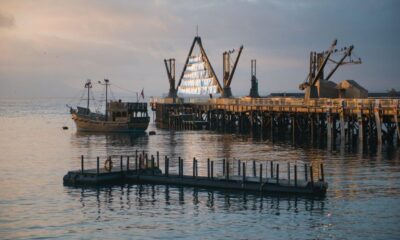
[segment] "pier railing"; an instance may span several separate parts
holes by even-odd
[[[122,172],[128,172],[134,170],[144,170],[148,169],[159,168],[164,176],[200,177],[206,177],[210,179],[225,179],[230,180],[253,181],[270,182],[280,184],[297,186],[298,185],[304,185],[310,182],[325,181],[323,163],[313,163],[309,164],[299,161],[277,161],[267,160],[263,161],[255,160],[225,159],[201,159],[194,157],[191,159],[183,159],[181,156],[172,158],[166,155],[162,156],[157,152],[153,155],[146,151],[140,151],[136,150],[134,155],[112,155],[104,157],[89,158],[82,155],[80,159],[80,169],[76,171],[85,174],[96,174]]]
[[[300,106],[317,107],[340,108],[351,108],[355,109],[370,108],[400,108],[400,99],[384,99],[378,98],[356,99],[339,99],[341,98],[333,99],[329,98],[311,99],[306,101],[302,98],[287,98],[283,97],[261,98],[251,98],[247,97],[241,98],[215,98],[211,99],[199,98],[179,98],[175,99],[169,98],[159,98],[153,97],[150,101],[152,105],[157,103],[162,104],[193,104],[216,105],[227,105],[262,106]]]

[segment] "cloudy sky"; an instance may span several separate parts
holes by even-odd
[[[145,1],[121,0],[113,1],[47,0],[0,0],[0,97],[69,97],[76,94],[88,78],[96,81],[107,78],[120,87],[138,92],[144,87],[146,95],[160,95],[168,91],[168,83],[163,58],[177,58],[177,76],[182,70],[184,62],[198,25],[203,44],[221,82],[222,75],[222,52],[245,45],[232,85],[234,95],[248,94],[250,83],[250,59],[257,59],[257,71],[260,93],[264,95],[271,92],[295,92],[308,73],[308,58],[310,50],[321,51],[327,49],[334,38],[338,38],[338,48],[354,44],[354,53],[363,60],[363,65],[341,66],[332,80],[338,82],[344,79],[354,79],[371,92],[384,91],[393,87],[400,90],[400,1],[378,0],[337,0],[333,1],[265,0],[234,1],[230,0],[206,1],[169,1],[165,0]]]

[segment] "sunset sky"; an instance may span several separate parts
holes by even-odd
[[[215,1],[160,1],[86,1],[70,0],[66,1],[48,0],[25,1],[21,0],[0,1],[0,98],[43,97],[70,97],[76,94],[88,78],[97,81],[106,78],[120,87],[138,92],[144,87],[146,95],[158,96],[168,91],[168,83],[163,58],[176,58],[178,78],[182,70],[184,62],[198,25],[204,47],[221,83],[222,81],[222,52],[245,45],[232,85],[233,95],[247,95],[250,87],[250,59],[257,59],[257,73],[261,95],[272,92],[298,92],[298,85],[307,77],[309,52],[326,50],[336,37],[339,48],[354,44],[354,53],[364,61],[362,65],[342,66],[331,80],[338,82],[344,79],[353,79],[372,92],[382,92],[393,87],[400,91],[400,1],[341,0],[337,1],[260,0],[236,1],[223,0]]]

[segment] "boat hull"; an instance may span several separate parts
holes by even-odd
[[[149,122],[149,118],[147,117],[134,118],[131,122],[109,121],[98,120],[82,117],[76,114],[72,114],[72,119],[74,120],[77,130],[77,131],[88,132],[144,132],[148,128]]]

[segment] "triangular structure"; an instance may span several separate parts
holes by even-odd
[[[208,58],[202,45],[201,39],[198,35],[194,39],[188,55],[180,78],[177,87],[177,93],[180,94],[205,95],[220,93],[222,92],[222,88]],[[197,43],[198,48],[197,53],[194,48]]]

